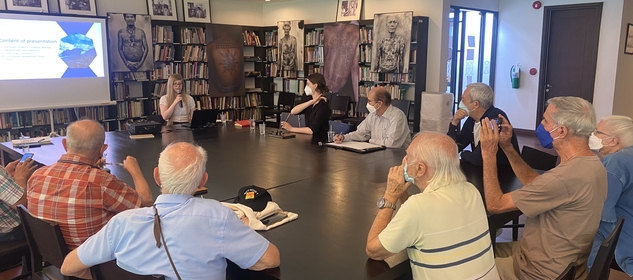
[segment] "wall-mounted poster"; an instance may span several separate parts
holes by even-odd
[[[279,21],[278,26],[279,42],[278,40],[280,69],[284,71],[303,71],[304,57],[304,20],[296,20],[294,21]]]
[[[336,21],[346,21],[359,20],[362,6],[362,0],[338,0],[338,7]]]
[[[411,33],[413,12],[396,13],[374,14],[374,20],[372,58],[371,68],[372,72],[385,73],[408,73],[411,38]]]
[[[243,45],[242,26],[212,24],[210,28],[207,28],[206,35],[206,39],[208,43],[206,47],[209,67],[208,78],[209,76],[209,95],[212,97],[220,97],[241,95],[245,95],[245,86]]]
[[[97,12],[95,0],[58,0],[59,5],[61,13],[66,14],[88,15],[92,16],[96,16]]]
[[[148,10],[152,20],[160,20],[177,21],[176,4],[175,0],[147,0]]]
[[[209,4],[209,0],[183,0],[184,20],[186,22],[211,23],[211,16]]]
[[[41,12],[48,13],[48,4],[47,0],[5,0],[7,10],[23,11],[34,12]]]
[[[358,100],[359,69],[359,26],[356,21],[351,23],[346,23],[326,24],[324,27],[324,76],[331,91],[336,94],[349,96],[356,101]]]
[[[146,15],[112,13],[108,13],[108,28],[109,46],[112,72],[128,72],[149,71],[154,68],[153,57],[153,51],[151,47],[152,38],[151,21],[150,16]]]

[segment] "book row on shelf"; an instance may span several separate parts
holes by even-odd
[[[242,33],[243,39],[243,44],[249,46],[261,46],[261,42],[258,35],[253,31],[244,30]]]
[[[186,62],[199,62],[201,61],[206,62],[207,60],[206,48],[205,46],[193,45],[189,45],[187,46],[182,46],[182,60]]]
[[[283,80],[284,85],[283,85],[286,92],[290,92],[299,95],[303,94],[303,92],[305,85],[305,80],[295,79],[287,79]]]
[[[113,75],[113,81],[117,82],[130,81],[149,81],[149,76],[148,72],[115,72],[117,73],[112,73]]]
[[[405,95],[407,86],[405,85],[399,85],[389,84],[384,86],[390,93],[393,98],[396,99],[405,99]],[[375,85],[360,85],[359,88],[359,96],[363,97],[367,97],[369,92]]]
[[[415,81],[414,76],[415,78],[415,69],[411,67],[409,69],[409,73],[381,73],[371,72],[371,68],[368,66],[360,66],[359,69],[359,76],[361,81],[368,81],[394,83],[414,83]]]
[[[298,73],[298,71],[286,70],[280,70],[280,76],[286,78],[299,78]]]
[[[181,30],[181,44],[204,44],[206,43],[205,36],[205,32],[203,28],[201,27],[182,27]]]
[[[208,81],[203,79],[199,80],[185,80],[183,86],[184,91],[188,93],[193,96],[202,95],[208,95]],[[157,97],[161,97],[167,93],[167,83],[154,83],[153,96]],[[117,99],[120,100],[122,99]]]
[[[6,113],[0,113],[0,129],[13,129],[36,126],[43,126],[50,125],[50,116],[48,110],[38,110],[34,111],[29,111]],[[53,120],[55,124],[66,124],[76,120],[79,118],[87,118],[97,120],[101,120],[106,119],[106,107],[100,106],[94,107],[85,107],[77,108],[57,109],[53,110]]]
[[[154,49],[153,51],[154,57],[154,61],[173,61],[174,59],[175,53],[175,49],[173,46],[169,45],[154,45]]]
[[[184,80],[191,79],[206,79],[208,70],[207,64],[204,62],[189,62],[185,63],[179,62],[168,62],[163,63],[156,63],[155,69],[150,72],[149,80],[164,80],[168,79],[171,74],[181,74]]]
[[[305,43],[303,43],[307,46],[312,46],[323,45],[323,37],[324,37],[323,33],[323,29],[316,29],[306,33],[305,38]]]
[[[17,140],[22,135],[30,137],[41,137],[48,136],[51,131],[50,127],[38,127],[33,129],[16,132],[6,131],[0,133],[0,142],[7,142],[13,140]],[[61,136],[66,136],[66,127],[60,127],[55,129],[56,133]],[[105,123],[104,126],[105,129]]]
[[[144,109],[143,102],[141,101],[124,101],[122,102],[118,102],[117,105],[118,119],[123,119],[140,117],[144,115]]]
[[[372,60],[372,46],[370,45],[361,45],[360,48],[359,57],[359,61],[362,63],[370,63]]]
[[[277,46],[278,38],[278,34],[277,30],[273,30],[275,31],[269,31],[265,32],[265,40],[266,46]]]
[[[229,120],[247,120],[251,118],[252,118],[256,120],[260,120],[262,119],[261,110],[258,108],[247,108],[245,109],[235,110],[221,111],[218,116],[220,119],[220,114],[224,114],[226,119]]]
[[[310,46],[305,48],[305,62],[308,63],[323,63],[324,61],[324,48],[321,46]]]
[[[373,37],[372,33],[373,28],[371,27],[361,27],[359,31],[360,33],[359,43],[364,44],[371,44],[373,41]]]
[[[260,99],[259,94],[255,93],[250,93],[243,96],[225,97],[215,97],[203,96],[196,101],[198,108],[205,109],[213,109],[224,110],[235,109],[254,108],[260,106]]]
[[[266,49],[266,57],[265,59],[266,61],[275,62],[278,60],[278,49],[276,48],[268,48],[270,49]]]
[[[266,77],[277,77],[279,72],[279,67],[277,63],[267,63],[265,67],[265,71]]]
[[[311,64],[307,66],[307,75],[309,75],[315,73],[319,73],[323,74],[323,68],[325,67],[318,65],[313,65]]]
[[[152,29],[152,33],[153,43],[172,43],[173,41],[173,35],[172,26],[153,26]]]

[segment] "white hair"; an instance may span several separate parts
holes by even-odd
[[[443,134],[432,132],[424,132],[414,137],[420,138],[413,150],[413,162],[421,161],[434,170],[433,177],[429,180],[428,185],[443,186],[447,186],[457,184],[467,180],[461,170],[457,146],[451,138]]]
[[[173,143],[168,146],[161,152],[158,163],[158,172],[161,183],[161,187],[165,193],[172,194],[194,194],[200,183],[205,173],[207,158],[207,152],[201,147],[190,143],[182,142],[177,143]]]
[[[607,134],[611,136],[617,137],[620,144],[624,147],[628,147],[633,145],[633,121],[630,117],[618,115],[613,115],[605,117],[601,120],[605,128]]]
[[[99,152],[105,141],[105,131],[102,125],[94,120],[87,119],[83,119],[71,123],[67,128],[66,145],[69,152],[84,155]]]
[[[548,100],[548,105],[553,104],[555,105],[555,109],[552,115],[554,122],[557,126],[563,125],[569,129],[571,134],[588,138],[596,129],[596,114],[593,105],[587,101],[579,97],[567,96],[563,96],[559,97],[555,97]]]
[[[479,101],[480,106],[486,109],[490,108],[493,104],[493,91],[490,86],[484,83],[472,83],[467,86],[467,89],[470,89],[470,92],[471,102]]]

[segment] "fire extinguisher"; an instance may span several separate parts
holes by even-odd
[[[513,89],[518,89],[520,86],[520,64],[516,64],[511,67],[510,72],[511,80],[511,84]]]

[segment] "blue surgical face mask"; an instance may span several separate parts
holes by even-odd
[[[549,149],[553,148],[553,142],[555,139],[551,137],[551,132],[557,129],[560,126],[557,126],[553,129],[551,131],[547,131],[541,123],[537,128],[536,131],[536,135],[538,138],[541,144],[544,148],[549,148]]]
[[[459,102],[458,108],[463,110],[467,112],[469,114],[470,114],[468,106],[467,106],[462,102],[464,101],[460,101],[460,104]]]
[[[403,170],[404,168],[404,176],[405,182],[409,182],[413,184],[415,184],[414,181],[415,179],[414,178],[409,176],[407,172],[408,163],[407,165],[406,161]]]

